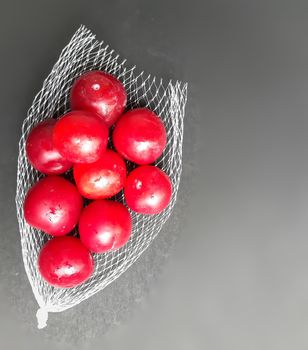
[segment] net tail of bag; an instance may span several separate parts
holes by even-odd
[[[151,243],[169,217],[174,206],[179,186],[182,164],[183,122],[185,105],[187,98],[187,84],[178,81],[165,83],[160,79],[142,73],[136,73],[135,67],[126,67],[126,60],[121,60],[117,54],[102,42],[97,41],[91,31],[81,25],[64,49],[52,70],[45,80],[42,88],[36,96],[30,108],[22,126],[22,134],[19,145],[16,202],[21,241],[22,253],[25,269],[35,297],[39,305],[37,313],[38,327],[42,328],[46,326],[49,312],[58,312],[63,311],[76,305],[100,291],[122,274],[127,268],[131,266]],[[129,242],[123,247],[118,250],[102,254],[94,254],[95,270],[91,278],[81,285],[70,289],[55,288],[47,284],[41,277],[38,271],[37,264],[38,255],[42,246],[50,237],[42,232],[29,226],[25,221],[23,211],[23,204],[27,191],[37,180],[43,176],[30,166],[26,157],[25,142],[32,127],[39,122],[51,117],[56,118],[69,110],[69,91],[74,80],[83,73],[90,70],[104,70],[116,76],[125,86],[128,96],[128,109],[141,106],[149,108],[157,113],[165,124],[167,132],[167,145],[163,154],[156,164],[169,175],[173,186],[173,195],[169,205],[160,215],[148,216],[131,212],[134,228]],[[116,199],[124,204],[123,193],[119,193]]]

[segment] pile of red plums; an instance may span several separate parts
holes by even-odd
[[[29,225],[54,237],[45,244],[39,253],[38,266],[41,275],[52,286],[64,288],[75,287],[88,279],[94,271],[94,261],[91,253],[102,253],[120,248],[128,242],[133,226],[130,212],[126,206],[111,198],[123,190],[126,204],[132,211],[143,214],[152,215],[162,212],[169,204],[172,192],[171,179],[161,170],[152,164],[161,156],[166,146],[167,136],[163,122],[155,113],[146,108],[138,108],[126,111],[127,95],[124,87],[118,79],[108,73],[100,71],[90,71],[80,76],[73,84],[70,94],[71,111],[57,119],[52,118],[37,124],[31,131],[26,142],[26,152],[29,161],[34,168],[46,175],[29,189],[24,202],[24,218]],[[109,136],[109,129],[113,124],[112,143],[116,151],[107,148]],[[128,174],[125,160],[139,165]],[[60,175],[66,173],[72,168],[74,183]],[[78,225],[78,237],[69,234]],[[84,206],[84,198],[88,200],[88,205]]]

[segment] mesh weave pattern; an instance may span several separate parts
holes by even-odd
[[[163,84],[162,80],[158,80],[153,77],[144,75],[144,73],[136,74],[135,67],[127,68],[124,61],[120,61],[119,57],[102,42],[98,42],[89,30],[82,25],[74,35],[69,43],[63,50],[51,72],[45,80],[42,88],[36,96],[25,120],[22,127],[22,134],[19,146],[16,203],[24,264],[33,292],[41,308],[49,312],[59,312],[74,306],[101,290],[118,277],[128,268],[132,265],[153,240],[169,217],[175,202],[179,184],[182,162],[183,119],[187,93],[187,85],[179,82]],[[171,202],[167,209],[161,214],[153,216],[146,216],[132,212],[134,229],[130,240],[125,246],[116,251],[94,255],[95,265],[95,271],[92,277],[80,286],[70,289],[63,289],[50,286],[43,280],[38,272],[36,261],[41,247],[50,237],[42,232],[31,227],[25,222],[23,212],[23,203],[27,191],[42,175],[30,166],[27,160],[25,150],[25,141],[32,127],[39,122],[51,117],[57,117],[69,110],[68,95],[73,81],[84,72],[95,69],[104,70],[114,75],[121,80],[125,87],[128,95],[128,109],[142,105],[148,107],[159,115],[165,124],[168,138],[166,150],[156,164],[170,176],[173,186],[173,194]],[[121,193],[115,198],[124,203],[123,193]]]

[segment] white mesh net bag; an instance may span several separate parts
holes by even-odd
[[[39,328],[46,326],[48,312],[60,312],[76,305],[104,288],[122,274],[126,269],[132,265],[155,238],[170,215],[175,202],[178,189],[182,165],[183,120],[187,93],[187,84],[176,81],[165,84],[154,77],[144,75],[144,73],[136,74],[135,67],[127,68],[124,61],[102,42],[98,42],[93,34],[85,27],[81,26],[64,49],[49,75],[45,80],[42,88],[36,96],[25,120],[22,127],[22,134],[19,145],[16,204],[21,238],[22,254],[26,272],[39,307],[37,314]],[[49,285],[41,278],[37,266],[37,258],[41,248],[46,241],[51,238],[42,232],[31,227],[25,222],[23,212],[23,204],[25,196],[28,190],[42,175],[30,166],[27,160],[25,150],[25,141],[32,127],[39,122],[47,118],[60,116],[69,110],[68,100],[70,87],[75,79],[84,72],[97,69],[106,71],[116,76],[125,86],[128,96],[128,109],[139,106],[145,106],[156,112],[162,118],[167,130],[167,146],[162,157],[155,163],[170,176],[173,187],[173,194],[169,206],[159,215],[147,216],[131,212],[133,221],[133,230],[130,240],[125,246],[118,250],[101,254],[94,254],[95,270],[91,278],[79,286],[69,289],[56,288]],[[119,193],[116,199],[124,203],[123,193]]]

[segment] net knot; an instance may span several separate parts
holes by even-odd
[[[46,308],[42,307],[40,307],[37,312],[36,314],[38,325],[38,329],[41,329],[46,327],[47,325],[48,316],[48,312]]]

